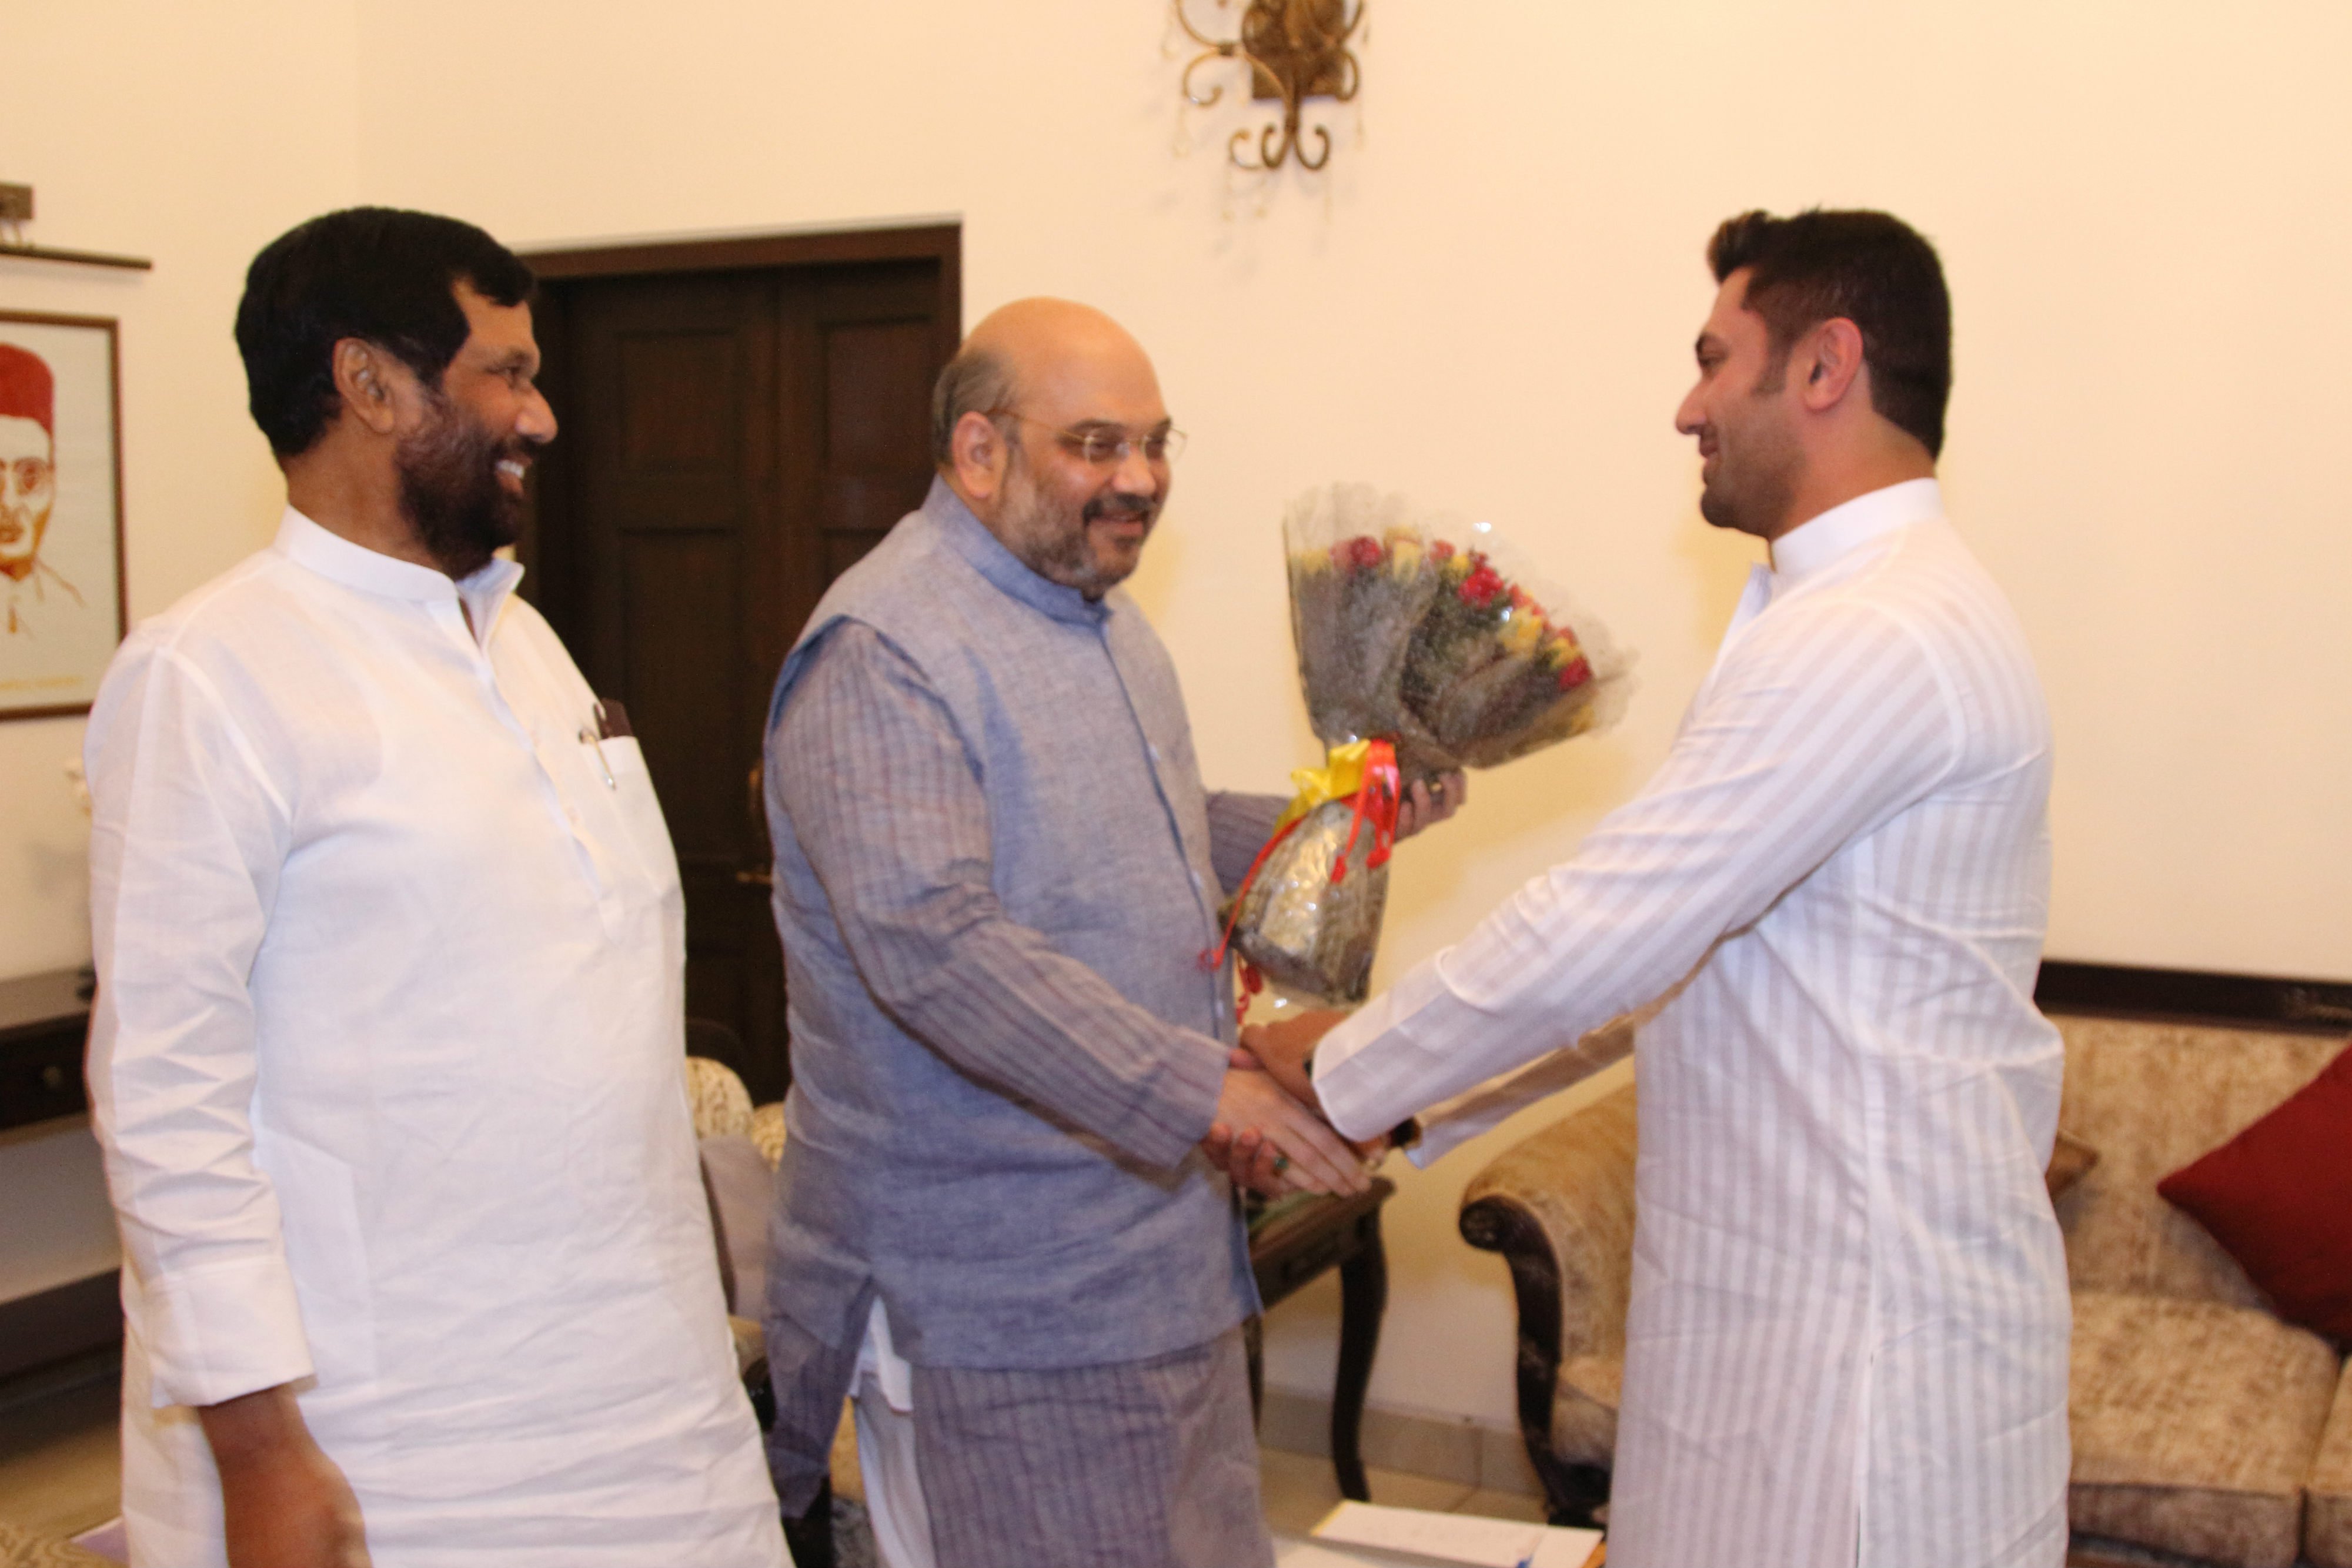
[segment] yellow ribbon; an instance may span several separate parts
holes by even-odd
[[[1276,834],[1325,803],[1352,797],[1361,789],[1371,741],[1360,740],[1330,748],[1323,768],[1294,769],[1290,775],[1297,793],[1274,827]]]

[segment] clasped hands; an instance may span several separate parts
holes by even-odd
[[[1307,1059],[1318,1040],[1348,1015],[1335,1010],[1317,1010],[1278,1023],[1244,1028],[1241,1044],[1231,1055],[1213,1127],[1201,1145],[1212,1164],[1223,1168],[1235,1184],[1271,1197],[1299,1190],[1326,1195],[1361,1193],[1369,1185],[1368,1165],[1384,1149],[1385,1138],[1355,1145],[1331,1128],[1324,1117],[1307,1071]]]

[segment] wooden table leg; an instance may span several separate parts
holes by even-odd
[[[1385,1308],[1387,1276],[1377,1207],[1364,1218],[1364,1244],[1353,1257],[1340,1265],[1342,1305],[1338,1363],[1333,1396],[1330,1436],[1333,1462],[1341,1496],[1360,1502],[1371,1500],[1360,1447],[1362,1414]]]

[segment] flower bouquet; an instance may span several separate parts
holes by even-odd
[[[1489,524],[1463,524],[1360,485],[1338,485],[1301,497],[1285,519],[1293,620],[1303,690],[1315,732],[1332,750],[1328,767],[1294,774],[1299,791],[1231,909],[1227,940],[1244,959],[1244,984],[1254,989],[1265,980],[1323,1000],[1353,1004],[1365,998],[1385,900],[1386,863],[1403,789],[1460,768],[1488,768],[1613,722],[1626,697],[1626,663],[1594,620],[1562,613],[1563,598],[1512,569]]]

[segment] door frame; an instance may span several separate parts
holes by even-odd
[[[520,251],[519,256],[544,285],[533,302],[534,323],[544,357],[542,382],[559,396],[577,391],[571,285],[634,278],[688,277],[748,273],[820,275],[828,267],[929,262],[936,269],[936,358],[943,365],[961,340],[961,223],[950,220],[887,226],[621,242]],[[534,465],[518,557],[526,568],[525,594],[546,610],[567,645],[578,649],[588,628],[570,624],[562,610],[583,604],[577,578],[586,558],[576,549],[542,549],[541,512],[577,516],[572,487],[580,481],[581,464],[558,461]],[[738,1066],[764,1070],[764,1056]],[[776,1063],[789,1077],[789,1057]],[[746,1038],[744,1045],[758,1051],[760,1041]]]
[[[962,336],[960,218],[919,223],[817,230],[784,230],[730,235],[618,241],[518,251],[518,255],[541,282],[562,283],[627,277],[687,275],[914,260],[937,262],[940,363],[951,357]],[[547,560],[541,552],[538,521],[541,506],[563,507],[571,464],[536,470],[517,557],[526,568],[525,597],[535,601],[551,591],[560,602],[577,602],[573,583],[560,580],[568,563]],[[561,388],[570,376],[570,336],[562,289],[542,290],[533,305],[537,334],[547,359],[547,382]],[[576,629],[558,624],[556,631],[568,639]]]
[[[940,262],[940,298],[943,319],[960,321],[961,221],[944,221],[906,225],[762,233],[739,235],[669,240],[641,240],[521,251],[518,254],[540,278],[561,280],[638,275],[764,269],[815,264],[932,260]]]

